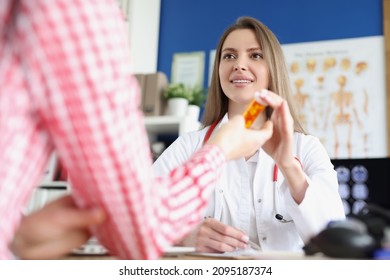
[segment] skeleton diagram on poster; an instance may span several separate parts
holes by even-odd
[[[326,148],[331,158],[335,159],[346,158],[360,158],[383,157],[387,156],[386,96],[385,85],[384,44],[382,36],[360,38],[282,45],[289,69],[293,93],[301,122],[308,133],[318,137]]]

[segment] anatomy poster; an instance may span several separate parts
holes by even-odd
[[[318,137],[326,148],[330,157],[334,159],[349,158],[370,158],[387,156],[386,96],[385,81],[385,56],[384,41],[382,36],[292,44],[285,44],[283,47],[289,72],[295,101],[301,122],[308,133]]]

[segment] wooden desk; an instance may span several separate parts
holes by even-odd
[[[306,256],[302,253],[288,252],[259,252],[256,254],[245,255],[213,254],[203,254],[188,252],[176,253],[178,254],[171,253],[163,255],[160,259],[163,260],[320,260],[329,259],[328,257],[321,255],[310,256]],[[69,255],[62,259],[71,260],[115,260],[116,257],[108,255]]]
[[[173,260],[171,259],[184,260],[223,260],[319,260],[330,259],[325,256],[321,255],[309,256],[305,256],[304,254],[287,252],[260,252],[256,254],[244,255],[235,255],[213,254],[200,254],[192,253],[176,255],[177,256],[171,255],[166,255],[161,258],[163,259],[168,259]]]

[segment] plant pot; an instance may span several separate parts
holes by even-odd
[[[184,116],[186,115],[189,101],[187,99],[183,98],[169,98],[167,104],[167,110],[166,115],[177,116]]]
[[[191,118],[195,120],[198,120],[199,118],[200,112],[200,108],[199,106],[190,104],[191,105],[188,105],[187,111],[186,115]]]

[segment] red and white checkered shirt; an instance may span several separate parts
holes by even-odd
[[[216,179],[218,171],[225,161],[225,156],[219,147],[207,145],[183,166],[173,171],[169,177],[156,181],[152,175],[150,150],[142,114],[139,109],[140,97],[138,85],[130,70],[125,27],[115,0],[2,0],[0,6],[0,259],[11,258],[8,246],[20,221],[22,210],[40,179],[50,154],[55,149],[72,178],[72,191],[80,208],[99,205],[110,215],[108,221],[94,231],[103,245],[120,258],[127,259],[151,259],[159,257],[163,248],[185,235],[199,220],[207,201],[211,183]]]

